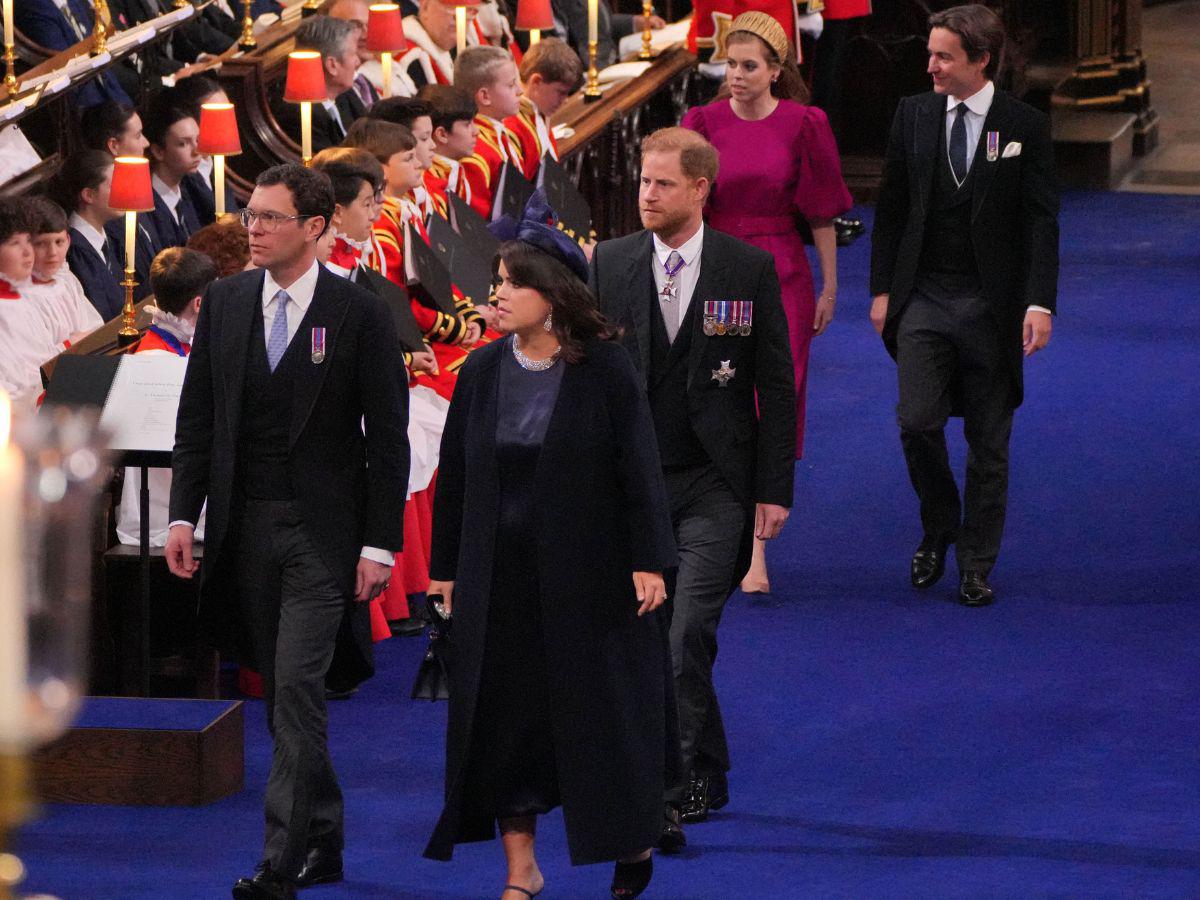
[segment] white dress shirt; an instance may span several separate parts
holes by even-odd
[[[945,129],[946,139],[946,152],[949,153],[949,144],[955,116],[955,108],[960,102],[966,104],[965,122],[968,172],[974,161],[979,141],[982,135],[986,117],[992,105],[995,95],[995,85],[990,80],[985,83],[984,87],[968,98],[959,98],[952,95],[947,96]],[[1041,306],[1031,305],[1027,309],[1052,315],[1051,311]]]
[[[154,190],[162,199],[168,208],[176,222],[180,222],[178,206],[182,199],[182,189],[180,185],[173,188],[167,185],[157,174],[152,174],[152,186]]]
[[[327,99],[322,102],[322,105],[331,118],[335,121],[343,136],[347,134],[347,129],[343,121],[335,100]]]
[[[261,298],[263,314],[264,340],[268,341],[279,305],[275,298],[280,290],[285,290],[288,296],[287,307],[287,335],[289,344],[296,335],[302,320],[312,302],[321,265],[315,259],[310,268],[287,288],[281,288],[269,271],[264,271],[264,280]],[[389,566],[394,565],[394,554],[382,548],[363,546],[359,556]],[[192,524],[180,520],[169,524]]]
[[[653,274],[661,312],[669,334],[677,332],[688,311],[700,272],[700,257],[703,243],[704,225],[700,225],[696,233],[678,248],[670,248],[656,234],[652,235],[654,250]],[[676,289],[674,299],[666,301],[661,294],[667,281],[666,262],[672,252],[679,252],[683,264],[674,277]]]

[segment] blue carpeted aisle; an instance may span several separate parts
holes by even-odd
[[[1065,204],[1061,315],[1051,347],[1027,366],[1027,403],[1017,416],[1010,523],[994,583],[1002,600],[990,610],[964,610],[953,603],[952,576],[927,597],[907,588],[907,563],[919,535],[894,423],[894,369],[866,322],[866,239],[844,254],[839,320],[814,349],[808,457],[800,464],[794,520],[771,554],[774,593],[769,600],[735,598],[726,617],[718,676],[735,755],[732,804],[706,825],[690,828],[687,856],[660,860],[649,898],[1199,897],[1200,893],[1200,513],[1200,379],[1200,204],[1194,198],[1076,193]],[[380,675],[353,700],[332,708],[333,748],[347,796],[349,883],[305,893],[309,898],[496,898],[502,875],[498,844],[465,846],[449,866],[419,858],[439,801],[444,708],[406,700],[421,646],[409,638],[379,646]],[[269,754],[259,707],[249,709],[247,791],[202,810],[52,807],[20,839],[34,887],[68,898],[216,898],[253,865],[260,839],[261,793]],[[607,897],[608,867],[569,868],[559,816],[545,822],[541,851],[548,898]]]

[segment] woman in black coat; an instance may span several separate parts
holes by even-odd
[[[617,898],[636,897],[651,879],[650,849],[661,830],[663,784],[676,775],[677,736],[665,635],[657,610],[665,598],[662,571],[678,563],[650,412],[624,348],[601,339],[606,327],[584,282],[588,268],[579,247],[553,228],[527,221],[520,226],[520,239],[501,246],[498,323],[508,336],[472,353],[459,376],[443,436],[434,516],[430,595],[440,594],[453,613],[445,806],[425,855],[448,860],[456,843],[492,839],[498,822],[509,867],[503,900],[535,896],[544,884],[533,852],[537,817],[562,804],[573,864],[617,861],[612,893]]]

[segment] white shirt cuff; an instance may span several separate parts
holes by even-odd
[[[195,525],[192,523],[185,520],[175,520],[170,522],[168,527],[169,529],[177,525],[184,525],[190,528],[195,529]]]
[[[389,566],[394,565],[394,554],[383,549],[364,546],[361,551],[360,556],[363,558]]]
[[[1040,312],[1044,313],[1048,315],[1054,315],[1049,309],[1039,306],[1035,305],[1030,305],[1027,307],[1027,311],[1033,311]]]

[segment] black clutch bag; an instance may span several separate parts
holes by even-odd
[[[451,626],[451,616],[445,612],[441,595],[427,595],[426,599],[431,625],[429,632],[429,643],[418,671],[412,692],[412,699],[421,699],[433,701],[448,700],[450,695],[447,662],[449,651],[449,634]]]

